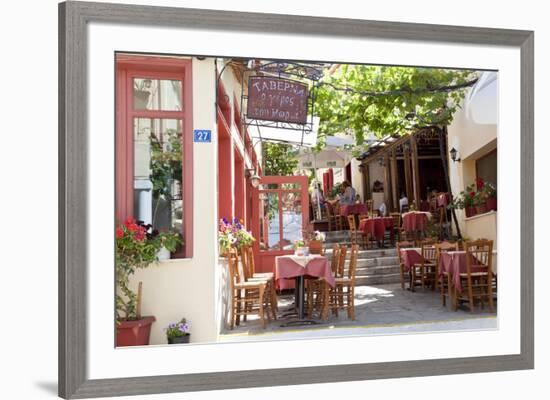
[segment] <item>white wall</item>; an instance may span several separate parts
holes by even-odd
[[[351,173],[352,181],[351,183],[357,194],[359,194],[361,201],[364,202],[365,200],[363,189],[363,183],[362,174],[359,170],[359,166],[361,163],[356,158],[352,158],[351,163]]]
[[[482,88],[475,87],[467,92],[461,108],[455,113],[453,121],[448,128],[448,149],[454,148],[459,151],[460,162],[454,162],[449,158],[449,175],[452,193],[456,196],[475,180],[475,160],[493,150],[497,147],[498,88],[498,79]],[[476,220],[467,224],[464,210],[456,210],[457,216],[462,234],[472,239],[481,238],[494,239],[496,248],[496,229],[489,235],[483,224]],[[488,77],[482,77],[480,83]]]
[[[166,340],[163,329],[171,322],[175,322],[184,317],[188,319],[192,335],[191,342],[209,342],[217,340],[218,326],[218,318],[215,312],[216,306],[216,271],[218,259],[217,230],[217,151],[216,119],[214,112],[215,92],[214,63],[212,59],[200,61],[193,59],[193,121],[194,129],[211,129],[213,133],[212,143],[195,143],[193,149],[194,196],[193,201],[193,259],[177,259],[164,261],[159,264],[137,272],[130,282],[135,289],[139,281],[143,281],[142,315],[155,315],[157,321],[153,324],[150,344],[164,344]]]

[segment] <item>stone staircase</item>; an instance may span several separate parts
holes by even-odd
[[[358,256],[358,262],[356,276],[356,285],[372,285],[394,283],[400,283],[399,261],[395,248],[375,249],[364,250],[360,248]],[[326,253],[330,260],[332,252],[332,247],[336,242],[337,244],[351,246],[349,231],[333,231],[331,232],[325,232],[326,236],[324,245],[326,249]],[[346,268],[349,264],[349,251],[348,251],[346,263]]]

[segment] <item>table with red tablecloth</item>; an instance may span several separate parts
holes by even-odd
[[[346,204],[348,205],[341,204],[340,207],[340,215],[344,216],[360,214],[367,214],[369,210],[368,209],[367,205],[362,203],[358,203],[356,204]]]
[[[421,248],[405,248],[400,250],[400,258],[403,263],[405,272],[409,272],[412,267],[416,264],[421,264],[423,260],[421,253]]]
[[[448,252],[442,252],[440,256],[439,267],[439,275],[441,282],[445,277],[445,273],[449,273],[453,287],[453,289],[462,294],[463,289],[461,285],[460,273],[467,273],[467,255],[466,251],[450,251]],[[482,265],[477,266],[472,264],[471,269],[471,273],[480,272],[486,272],[487,270],[486,266]]]
[[[323,277],[332,287],[336,283],[327,257],[319,255],[300,256],[288,255],[284,255],[275,257],[275,278],[278,282],[281,289],[286,289],[291,286],[284,280],[295,278],[299,276],[306,276]]]
[[[427,227],[428,221],[431,217],[431,213],[427,212],[412,211],[402,214],[402,225],[403,229],[407,232],[424,232]]]
[[[309,276],[323,278],[330,286],[335,287],[335,278],[330,267],[327,257],[319,255],[300,256],[290,255],[284,255],[275,257],[275,277],[281,290],[290,287],[288,279],[294,278],[296,281],[295,289],[296,303],[300,320],[304,318],[304,304],[305,292],[304,277]]]
[[[385,231],[390,229],[390,234],[393,236],[394,221],[392,217],[375,217],[373,218],[368,218],[361,220],[359,227],[359,231],[372,235],[376,240],[381,241],[384,239]]]

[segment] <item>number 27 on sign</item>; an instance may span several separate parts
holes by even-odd
[[[194,130],[194,142],[210,143],[211,141],[211,130]]]

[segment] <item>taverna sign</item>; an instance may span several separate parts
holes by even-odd
[[[307,120],[308,86],[304,83],[290,80],[271,77],[254,76],[249,78],[248,89],[247,118],[252,119],[290,123],[305,124]]]

